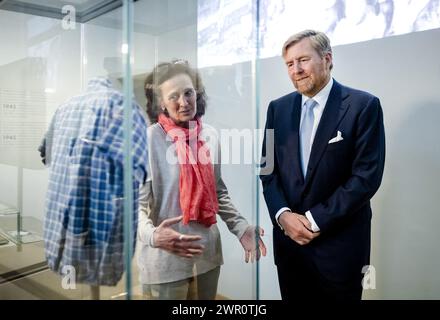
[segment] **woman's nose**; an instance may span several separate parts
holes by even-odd
[[[180,95],[178,102],[180,106],[186,106],[188,103],[186,98],[185,95],[181,94],[183,95]]]

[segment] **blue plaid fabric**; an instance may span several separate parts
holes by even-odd
[[[110,87],[111,83],[108,79],[96,78],[91,80],[85,93],[72,98],[57,109],[45,138],[46,148],[46,161],[49,166],[49,182],[46,200],[46,213],[44,225],[45,252],[49,267],[60,274],[72,276],[75,271],[75,280],[79,283],[114,286],[121,278],[124,271],[123,202],[123,95]],[[133,143],[132,147],[133,161],[133,200],[133,249],[135,244],[137,225],[138,186],[146,180],[148,159],[147,150],[147,127],[144,115],[137,104],[133,104]]]

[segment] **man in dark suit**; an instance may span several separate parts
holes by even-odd
[[[332,51],[329,40],[325,34],[311,30],[306,30],[290,37],[284,44],[282,52],[290,77],[297,91],[284,96],[271,102],[268,107],[263,156],[266,162],[274,164],[272,168],[263,168],[260,174],[264,195],[273,225],[274,253],[282,299],[361,299],[363,274],[369,264],[371,223],[372,214],[370,200],[379,188],[383,174],[385,154],[385,139],[382,109],[378,98],[368,93],[341,85],[331,77],[332,61]],[[273,140],[274,150],[265,147],[268,140]]]

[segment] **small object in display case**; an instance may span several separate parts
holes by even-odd
[[[9,243],[9,240],[4,237],[0,234],[0,246],[4,245]]]
[[[23,243],[29,243],[41,241],[43,240],[42,233],[42,221],[34,217],[25,216],[21,216],[18,209],[0,202],[0,232],[6,240],[16,244]]]
[[[0,202],[0,216],[9,215],[16,214],[14,215],[18,214],[18,209],[7,205],[3,203]]]

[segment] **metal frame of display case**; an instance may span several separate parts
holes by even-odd
[[[0,0],[0,9],[5,10],[19,12],[27,14],[46,17],[58,19],[63,19],[64,15],[62,12],[62,7],[67,3],[60,3],[58,7],[44,5],[25,2],[18,0]],[[88,21],[104,14],[122,6],[123,2],[122,0],[102,0],[101,2],[93,6],[82,11],[76,11],[76,21],[80,23],[84,23]],[[137,0],[133,0],[135,3]]]

